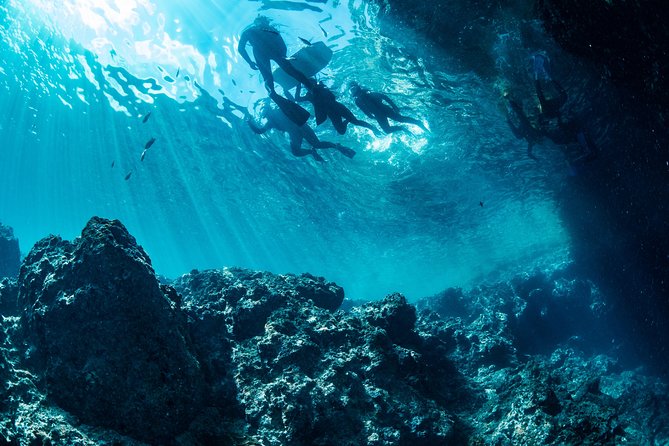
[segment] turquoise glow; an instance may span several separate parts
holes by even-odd
[[[223,111],[223,96],[250,110],[266,94],[259,78],[234,50],[240,33],[259,13],[260,1],[179,2],[140,0],[8,1],[0,8],[3,65],[0,69],[0,142],[0,221],[13,227],[24,251],[49,232],[74,238],[92,215],[120,219],[150,254],[157,272],[173,278],[194,268],[240,266],[282,273],[307,271],[340,283],[351,298],[374,299],[397,290],[414,299],[451,286],[465,286],[541,262],[565,259],[569,242],[557,215],[551,191],[565,175],[557,155],[547,157],[543,168],[523,156],[525,148],[509,134],[494,86],[472,74],[455,72],[447,54],[428,52],[420,37],[405,29],[396,38],[380,33],[375,9],[363,1],[308,3],[322,11],[262,10],[279,25],[291,53],[303,45],[298,39],[325,40],[335,53],[331,64],[320,76],[360,115],[344,92],[350,79],[391,94],[408,114],[422,118],[432,129],[376,138],[365,129],[355,128],[340,138],[328,124],[317,129],[322,139],[341,142],[359,152],[353,160],[325,152],[326,164],[292,157],[282,134],[254,135],[237,112]],[[157,138],[143,161],[139,159],[148,138]]]

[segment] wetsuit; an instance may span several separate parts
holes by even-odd
[[[248,28],[241,34],[238,46],[238,51],[244,60],[254,69],[258,69],[262,76],[269,91],[274,93],[274,83],[271,65],[272,59],[287,73],[300,82],[307,82],[307,79],[301,72],[294,68],[287,58],[287,50],[285,42],[278,31],[270,25],[263,25],[255,24]],[[246,50],[246,44],[252,45],[255,63],[249,56]]]
[[[370,130],[376,134],[377,132],[373,125],[361,120],[357,119],[348,108],[337,100],[332,92],[326,85],[321,82],[316,83],[310,82],[304,85],[310,86],[310,92],[303,96],[299,96],[300,91],[299,86],[296,96],[298,100],[309,100],[313,104],[317,125],[322,124],[328,117],[339,134],[345,134],[348,123],[364,127]]]
[[[317,161],[323,161],[322,157],[317,153],[315,149],[335,149],[351,159],[355,155],[355,151],[351,149],[335,143],[324,141],[320,141],[314,131],[307,125],[298,126],[291,120],[279,109],[271,108],[265,114],[267,122],[264,126],[260,127],[256,125],[253,121],[248,121],[251,128],[255,133],[260,134],[264,133],[271,129],[276,129],[280,131],[288,133],[290,142],[291,151],[295,156],[300,157],[308,155],[312,155]],[[313,148],[309,150],[301,148],[303,140],[306,140]]]
[[[401,114],[396,104],[386,95],[381,93],[371,92],[370,90],[359,87],[355,87],[351,90],[357,106],[368,116],[375,119],[386,134],[407,129],[402,126],[391,126],[388,119],[392,119],[399,122],[408,123],[421,127],[423,130],[427,130],[421,121]]]

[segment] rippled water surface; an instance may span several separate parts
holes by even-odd
[[[159,273],[173,278],[192,269],[235,265],[283,273],[308,271],[341,283],[351,298],[372,299],[397,290],[415,299],[450,286],[468,286],[510,272],[526,270],[540,262],[563,260],[570,245],[556,212],[553,194],[568,173],[558,155],[544,152],[542,164],[525,158],[525,146],[513,138],[507,127],[497,84],[457,68],[450,56],[437,51],[412,32],[395,26],[379,27],[376,8],[363,1],[293,2],[248,1],[180,2],[145,0],[13,0],[0,3],[0,32],[2,36],[0,78],[0,221],[13,226],[25,252],[40,238],[52,232],[72,239],[93,214],[122,220],[145,248]],[[293,53],[305,45],[299,40],[324,41],[335,51],[332,62],[319,76],[361,117],[347,94],[347,83],[352,80],[391,95],[407,114],[423,119],[431,130],[377,137],[357,127],[340,137],[327,122],[316,130],[322,139],[340,142],[358,151],[354,160],[324,151],[325,163],[291,156],[283,134],[253,135],[240,112],[224,106],[224,97],[253,113],[266,93],[260,79],[235,52],[239,34],[260,12],[274,19]],[[499,63],[509,63],[504,34],[499,34]],[[140,160],[146,142],[154,136],[156,142]]]

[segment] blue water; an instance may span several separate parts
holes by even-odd
[[[338,282],[353,299],[375,299],[398,290],[412,299],[438,292],[448,286],[466,287],[569,258],[570,241],[556,212],[555,193],[572,173],[556,148],[535,149],[541,160],[540,164],[525,157],[526,144],[515,139],[507,127],[502,99],[505,82],[468,73],[448,54],[440,52],[409,29],[378,24],[376,7],[364,1],[308,3],[309,10],[263,10],[278,26],[292,54],[303,46],[299,39],[324,40],[334,51],[333,61],[319,76],[362,118],[346,93],[346,83],[352,80],[392,96],[405,112],[428,123],[430,133],[414,127],[412,132],[377,138],[365,129],[353,128],[340,137],[328,123],[317,128],[321,139],[340,142],[358,151],[354,160],[323,150],[324,163],[291,156],[284,134],[253,135],[239,113],[223,109],[222,95],[250,110],[266,95],[259,74],[251,70],[234,49],[241,32],[257,15],[264,4],[256,1],[193,1],[182,7],[166,0],[8,0],[0,3],[0,110],[0,221],[13,227],[25,254],[35,241],[51,233],[73,239],[92,215],[120,219],[150,255],[157,273],[173,278],[194,269],[239,266],[282,273],[307,271]],[[531,52],[518,47],[514,36],[501,31],[489,50],[497,56],[499,74],[530,79]],[[140,162],[145,143],[153,136],[157,140]]]

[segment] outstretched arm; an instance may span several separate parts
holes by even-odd
[[[399,113],[399,108],[388,96],[384,94],[380,94],[380,98],[384,101],[397,113]]]
[[[237,49],[242,58],[248,63],[253,70],[259,70],[255,62],[251,60],[251,59],[247,52],[246,47],[249,41],[248,35],[249,31],[247,30],[241,34]]]

